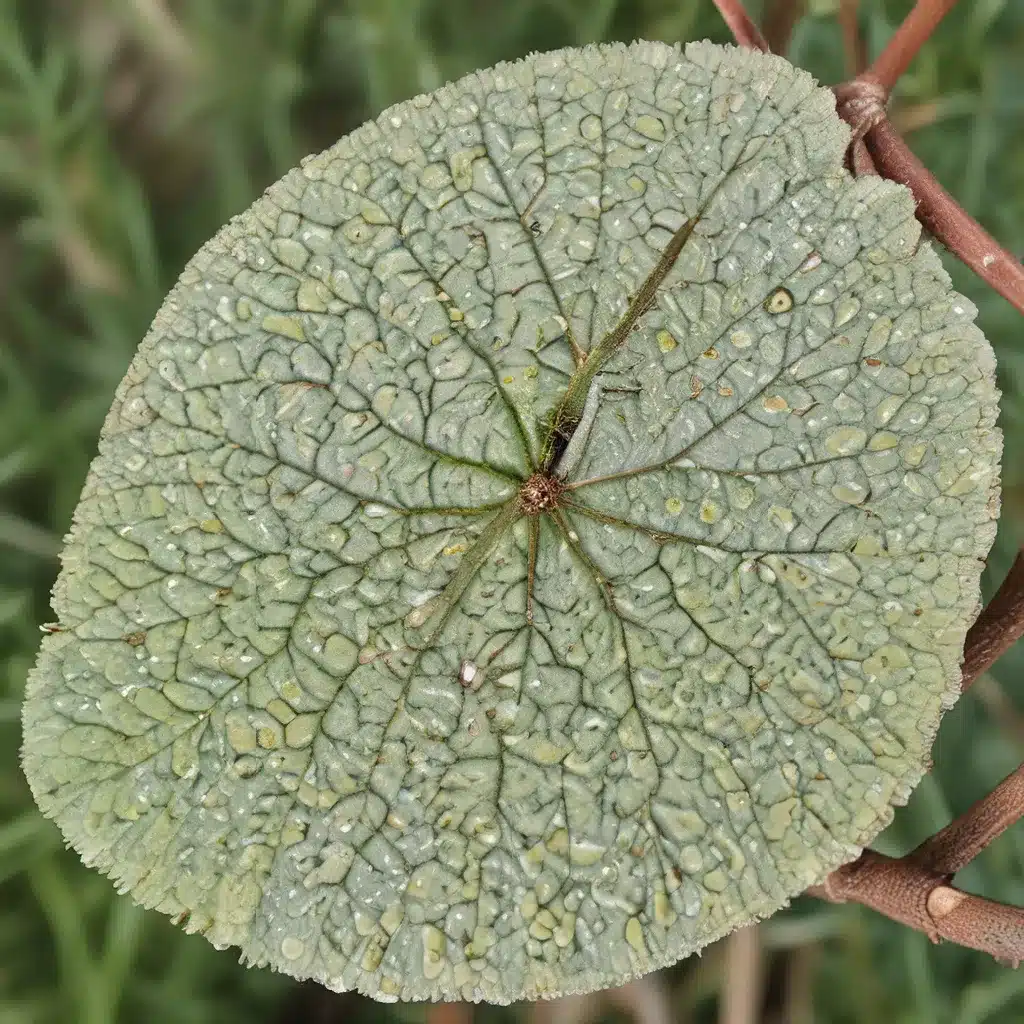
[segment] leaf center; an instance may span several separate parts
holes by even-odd
[[[562,481],[555,477],[543,472],[536,472],[525,481],[520,490],[520,502],[523,513],[532,516],[557,507],[565,487]]]

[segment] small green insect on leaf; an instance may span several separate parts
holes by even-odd
[[[290,173],[200,251],[166,301],[120,387],[77,512],[24,710],[24,768],[37,800],[81,855],[136,898],[257,964],[382,999],[522,1000],[609,987],[695,952],[727,932],[773,913],[871,841],[922,776],[941,713],[956,697],[963,636],[978,607],[980,571],[995,532],[1000,444],[991,350],[921,234],[907,190],[873,176],[852,180],[841,163],[848,137],[828,92],[780,58],[724,47],[641,43],[559,51],[496,67],[394,108]]]

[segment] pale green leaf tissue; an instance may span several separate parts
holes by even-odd
[[[390,110],[285,177],[200,251],[166,301],[118,391],[69,538],[53,600],[60,628],[45,639],[26,699],[24,767],[38,802],[82,856],[134,897],[255,963],[382,999],[523,1000],[612,986],[692,953],[730,930],[773,913],[871,841],[922,776],[941,713],[957,696],[963,636],[978,607],[980,572],[996,527],[1000,443],[991,351],[921,233],[905,189],[841,169],[847,135],[828,92],[781,59],[731,48],[644,43],[559,51],[479,73]]]

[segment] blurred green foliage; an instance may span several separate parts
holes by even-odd
[[[166,291],[197,247],[305,154],[325,147],[383,107],[469,71],[536,50],[610,39],[728,39],[709,0],[0,0],[0,567],[0,1024],[150,1022],[423,1021],[423,1006],[385,1007],[237,965],[233,957],[137,908],[63,848],[57,830],[38,816],[18,767],[20,697],[48,609],[59,549],[113,391]],[[767,1021],[968,1024],[1024,1019],[1024,977],[962,948],[940,946],[860,909],[803,902],[760,927],[767,973]],[[901,84],[893,110],[915,150],[954,195],[1009,248],[1024,252],[1024,4],[1017,0],[971,0],[950,14]],[[904,851],[987,791],[1017,764],[1024,744],[1024,650],[1016,650],[946,718],[935,754],[936,768],[877,845],[886,852]],[[999,358],[1006,440],[1004,514],[985,583],[990,594],[1024,537],[1024,347],[1020,315],[952,260],[946,260],[958,287],[974,301]],[[719,991],[728,984],[720,949],[663,972],[651,988],[677,1021],[714,1021]],[[790,58],[829,84],[846,75],[835,0],[810,0],[793,33]],[[963,886],[1024,905],[1024,831],[1018,827],[960,875]],[[861,0],[861,25],[874,55],[910,6],[909,0]],[[479,1022],[539,1021],[543,1014],[526,1007],[478,1010]],[[589,1017],[624,1012],[598,1004]],[[542,1019],[560,1020],[555,1006]]]

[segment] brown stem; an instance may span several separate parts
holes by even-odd
[[[860,75],[867,66],[867,49],[859,25],[859,0],[841,0],[837,15],[842,35],[844,51],[848,73],[852,76]]]
[[[759,930],[757,924],[734,931],[725,941],[725,960],[719,1004],[719,1024],[756,1024],[761,1018],[764,973],[763,952]]]
[[[872,83],[860,79],[835,89],[839,114],[854,127],[855,141],[862,136],[875,167],[882,176],[908,186],[916,199],[918,219],[942,244],[1020,311],[1024,313],[1024,267],[949,196],[938,182],[917,158],[887,120],[876,93],[871,95]]]
[[[894,859],[866,850],[858,860],[833,872],[823,885],[809,890],[809,894],[835,902],[856,902],[869,907],[896,921],[923,933],[934,942],[944,939],[988,953],[999,960],[1017,964],[1024,958],[1024,911],[960,891],[950,886],[948,876],[933,871],[909,858]]]
[[[989,953],[998,960],[1016,968],[1024,958],[1024,911],[1018,908],[1001,904],[945,886],[937,886],[928,897],[927,909],[940,937],[955,943]]]
[[[864,76],[879,84],[889,93],[942,19],[955,4],[957,0],[919,0],[893,35],[883,51],[866,72]]]
[[[744,47],[769,52],[769,47],[764,37],[745,9],[741,0],[714,0],[715,4],[738,44]]]
[[[1010,570],[993,598],[982,612],[969,631],[966,638],[961,688],[965,690],[973,684],[982,673],[1019,639],[1024,635],[1024,548],[1018,554]]]
[[[1024,815],[1024,764],[1001,782],[994,790],[978,801],[966,812],[923,843],[909,855],[915,862],[937,874],[952,876],[968,864],[989,844]]]
[[[764,11],[764,37],[771,52],[782,55],[787,53],[793,30],[797,22],[804,15],[806,8],[806,0],[769,0]]]

